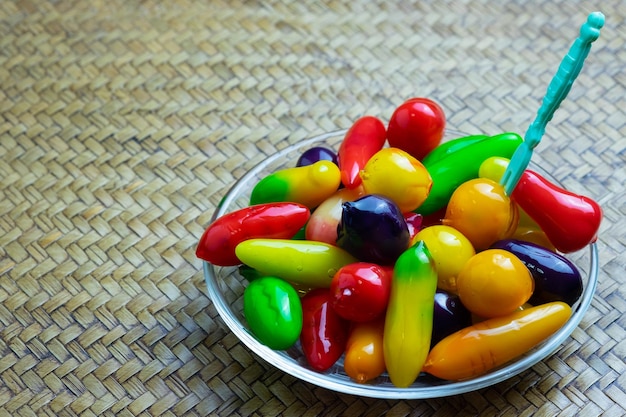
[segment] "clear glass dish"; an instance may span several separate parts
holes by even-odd
[[[442,397],[468,392],[487,387],[517,375],[554,353],[578,326],[591,303],[597,285],[598,275],[598,251],[595,242],[587,248],[567,256],[579,269],[583,278],[584,289],[581,298],[573,307],[573,314],[564,326],[548,339],[518,359],[479,377],[459,382],[442,381],[423,374],[408,388],[394,387],[385,375],[367,384],[359,384],[350,379],[343,370],[343,359],[339,360],[331,369],[323,373],[312,370],[307,366],[298,344],[286,351],[275,351],[260,343],[247,329],[243,313],[243,297],[246,281],[238,272],[238,267],[218,267],[203,261],[203,270],[209,295],[219,314],[228,327],[250,350],[273,366],[299,379],[334,391],[367,397],[389,399],[418,399]],[[337,150],[346,130],[320,135],[291,145],[264,160],[239,179],[223,198],[211,221],[227,213],[247,206],[252,189],[260,179],[279,169],[294,166],[301,153],[313,146],[324,146]],[[558,184],[551,175],[531,161],[530,168]],[[447,130],[445,138],[450,139],[467,135]]]

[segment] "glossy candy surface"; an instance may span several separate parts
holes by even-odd
[[[411,213],[405,213],[403,214],[408,227],[410,240],[413,240],[414,236],[423,228],[424,216],[418,213],[409,212]]]
[[[413,239],[412,242],[423,241],[426,245],[436,265],[438,280],[437,288],[454,293],[457,293],[457,277],[466,262],[476,253],[472,244],[461,232],[449,226],[441,225],[434,225],[423,228]]]
[[[486,138],[460,147],[438,159],[433,158],[432,162],[424,165],[430,174],[433,182],[432,187],[427,198],[416,211],[423,214],[430,214],[446,206],[455,190],[463,183],[478,177],[480,165],[488,158],[495,156],[510,158],[523,139],[515,133],[502,133],[502,134]]]
[[[246,240],[237,245],[236,250],[237,257],[245,264],[256,270],[262,275],[279,277],[292,283],[311,288],[321,287],[328,288],[333,277],[337,270],[346,265],[358,261],[353,256],[338,247],[321,242],[306,241],[283,239],[264,239],[260,238]]]
[[[250,199],[250,205],[272,202],[282,202],[286,201],[300,203],[311,209],[315,208],[338,189],[340,184],[340,174],[338,166],[332,162],[323,160],[310,165],[283,169],[270,174],[260,180],[253,188]]]
[[[486,159],[482,162],[479,168],[478,176],[481,178],[488,178],[494,181],[499,182],[507,167],[510,160],[507,158],[495,156]]]
[[[371,321],[359,323],[355,323],[352,327],[347,342],[344,361],[344,369],[347,375],[358,383],[365,383],[378,377],[386,370],[384,359],[383,342],[384,326],[385,322],[384,316]]]
[[[511,237],[519,240],[528,241],[538,244],[552,250],[556,250],[540,226],[514,201],[517,206],[519,217],[518,225]],[[493,157],[484,161],[481,165],[479,171],[479,177],[484,178],[488,178],[499,183],[509,163],[509,158]]]
[[[386,139],[386,129],[383,123],[378,118],[371,116],[363,116],[356,121],[347,132],[339,147],[337,155],[338,159],[338,163],[341,173],[341,183],[347,188],[354,188],[359,186],[362,181],[359,173],[371,157],[377,152],[382,149]]]
[[[463,148],[488,138],[486,135],[472,135],[455,138],[442,143],[435,148],[424,157],[421,161],[426,166],[432,166],[437,161],[444,158],[449,155],[454,153]]]
[[[423,158],[440,144],[442,140],[446,123],[445,113],[439,104],[429,98],[421,97],[416,97],[407,100],[395,109],[389,121],[387,131],[387,139],[390,146],[402,149],[420,161]]]
[[[509,315],[486,320],[463,329],[448,336],[435,345],[429,354],[423,369],[427,373],[443,379],[452,380],[463,380],[483,374],[522,355],[549,337],[565,324],[570,317],[572,312],[570,306],[561,302],[554,302],[514,312]]]
[[[343,319],[332,309],[329,289],[315,289],[304,295],[301,300],[303,313],[303,323],[300,341],[304,356],[309,366],[318,371],[324,371],[331,367],[345,352],[349,328],[349,322]]]
[[[499,249],[487,249],[471,257],[463,266],[458,276],[457,283],[458,294],[463,305],[474,314],[482,318],[502,316],[512,313],[529,300],[534,288],[534,281],[528,269],[523,262],[510,252]]]
[[[431,347],[447,336],[472,324],[472,316],[468,309],[462,304],[458,295],[442,290],[437,290],[434,301],[433,331],[431,341]]]
[[[436,266],[425,244],[420,241],[405,251],[398,259],[394,268],[391,292],[385,318],[384,341],[384,356],[389,378],[395,387],[407,387],[415,381],[421,370],[429,350],[432,336],[434,307],[434,298],[436,290],[437,278]]]
[[[580,272],[572,262],[563,256],[537,244],[513,239],[497,241],[492,247],[509,251],[522,261],[528,268],[534,280],[534,290],[529,302],[534,305],[555,301],[563,301],[571,306],[581,297],[583,290],[583,284]]]
[[[253,334],[264,344],[273,349],[284,350],[292,346],[299,338],[302,327],[302,308],[298,294],[292,285],[278,278],[265,276],[256,279],[247,286],[244,292],[244,316]]]
[[[520,216],[520,221],[515,231],[511,237],[511,239],[515,239],[534,243],[555,252],[556,249],[541,228],[533,222],[528,224],[524,219],[528,217],[518,205]]]
[[[603,211],[599,204],[590,198],[566,190],[550,181],[538,173],[529,169],[525,170],[513,192],[512,197],[515,202],[540,226],[556,249],[564,253],[569,253],[577,251],[595,241],[603,216]]]
[[[338,166],[337,156],[335,152],[327,147],[316,146],[306,150],[306,151],[301,154],[296,163],[296,167],[306,166],[311,165],[319,161],[323,160],[332,162]]]
[[[306,225],[305,232],[305,238],[308,240],[319,241],[335,245],[337,238],[337,228],[341,219],[342,211],[342,203],[349,201],[353,201],[364,195],[363,187],[357,187],[353,189],[342,188],[337,191],[318,206],[313,212]]]
[[[432,179],[429,173],[419,160],[399,148],[383,148],[369,159],[360,174],[365,192],[369,194],[379,194],[387,197],[396,203],[403,213],[411,212],[419,207],[426,200],[432,185]]]
[[[215,265],[226,266],[237,265],[241,263],[235,253],[235,248],[241,241],[252,238],[289,238],[296,234],[307,222],[310,216],[310,212],[308,208],[300,204],[288,202],[270,203],[247,207],[224,215],[212,222],[205,230],[196,249],[196,256]]]
[[[338,314],[344,318],[353,322],[361,322],[370,321],[380,316],[384,313],[388,303],[391,290],[392,273],[376,264],[364,262],[359,262],[344,266],[337,271],[332,280],[330,286],[333,307]]]
[[[366,195],[352,202],[346,202],[342,204],[343,210],[338,229],[337,245],[362,261],[385,265],[393,264],[397,258],[409,246],[409,233],[405,218],[395,203],[385,197],[378,195]]]
[[[511,237],[517,226],[519,218],[517,207],[505,193],[503,187],[496,182],[486,178],[476,178],[460,185],[453,193],[447,206],[443,224],[455,228],[468,238],[476,251],[484,250],[496,241]]]

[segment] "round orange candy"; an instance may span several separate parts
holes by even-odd
[[[477,178],[462,183],[453,193],[448,203],[445,216],[442,223],[458,230],[469,239],[476,251],[486,249],[498,240],[510,238],[513,234],[518,224],[519,216],[517,205],[505,194],[504,189],[499,183],[487,178]]]
[[[463,305],[472,313],[483,318],[489,318],[507,315],[517,310],[528,301],[534,289],[534,282],[529,270],[522,261],[513,254],[507,251],[499,249],[489,249],[478,253],[467,261],[458,275],[457,284],[458,295]]]

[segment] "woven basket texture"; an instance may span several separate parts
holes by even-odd
[[[0,4],[0,416],[385,416],[626,416],[626,187],[626,4],[623,0],[590,1],[486,0],[436,1],[120,0],[3,0]],[[555,115],[533,157],[569,189],[599,201],[605,212],[599,236],[600,281],[590,309],[575,332],[554,355],[505,382],[471,393],[433,400],[379,400],[339,394],[293,378],[254,355],[228,330],[209,300],[195,246],[223,194],[246,170],[283,147],[316,134],[349,127],[356,118],[369,113],[387,121],[396,106],[411,96],[435,98],[446,111],[449,126],[461,132],[494,134],[504,131],[524,131],[533,119],[550,80],[588,13],[600,9],[607,21],[569,95]]]

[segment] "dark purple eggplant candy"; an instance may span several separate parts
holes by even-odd
[[[392,265],[401,253],[408,248],[410,241],[409,230],[405,218],[397,205],[388,198],[375,194],[371,194],[362,197],[352,202],[346,202],[342,204],[342,214],[337,229],[337,245],[362,261],[376,263],[383,265]]]
[[[327,148],[323,147],[313,147],[303,152],[297,161],[296,166],[298,167],[311,165],[319,161],[324,160],[334,162],[337,166],[337,156],[335,152]]]
[[[470,311],[461,303],[460,299],[457,295],[441,290],[437,290],[435,296],[434,302],[433,327],[431,341],[431,347],[447,336],[472,324],[472,317]]]
[[[535,288],[529,303],[535,305],[553,301],[562,301],[572,306],[581,296],[583,289],[583,285],[580,272],[572,262],[563,256],[537,244],[520,240],[508,239],[496,242],[492,247],[509,251],[518,257],[528,268],[535,282]]]

